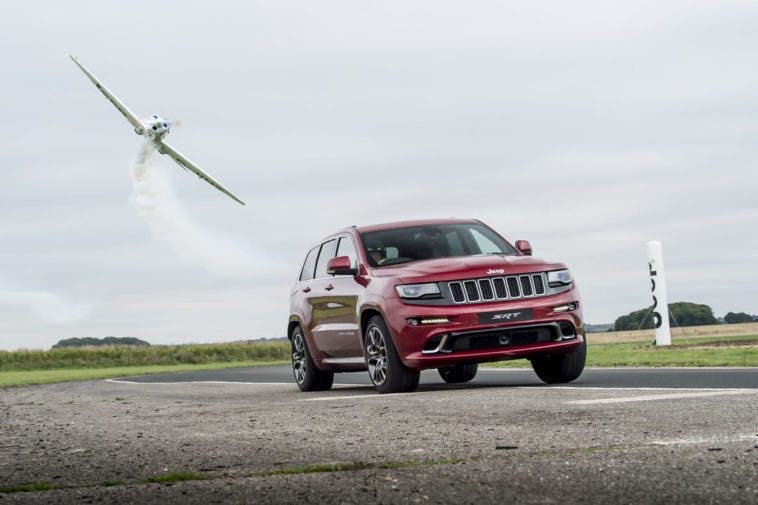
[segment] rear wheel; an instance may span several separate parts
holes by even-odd
[[[531,363],[534,370],[540,379],[547,383],[563,383],[570,382],[578,378],[582,373],[585,365],[586,357],[586,341],[585,339],[575,351],[569,353],[543,356],[532,359]]]
[[[379,316],[373,316],[367,324],[365,342],[366,362],[370,378],[376,390],[381,393],[411,392],[417,388],[421,372],[406,368],[402,363],[395,348],[388,328],[384,320]]]
[[[334,373],[319,370],[314,363],[309,351],[301,328],[297,327],[293,332],[291,341],[292,355],[292,366],[295,379],[298,386],[301,391],[316,391],[327,390],[332,387]]]
[[[438,368],[438,372],[442,379],[447,383],[462,383],[470,381],[476,376],[478,369],[478,363],[467,363],[465,364],[459,364],[449,367]]]

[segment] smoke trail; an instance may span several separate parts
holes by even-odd
[[[203,228],[196,223],[178,200],[169,180],[159,166],[152,166],[150,162],[155,149],[151,144],[145,143],[140,147],[132,172],[132,178],[135,195],[134,202],[139,212],[148,225],[153,238],[168,245],[188,263],[201,266],[216,275],[236,277],[253,275],[262,268],[260,255],[237,243],[230,238]]]

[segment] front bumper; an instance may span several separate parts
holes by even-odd
[[[571,352],[582,344],[584,331],[578,291],[573,285],[570,290],[556,295],[511,301],[447,306],[405,304],[398,298],[384,301],[388,304],[385,316],[394,338],[395,346],[404,365],[414,369],[435,368],[454,365],[458,363],[495,361],[530,357],[537,354]],[[482,324],[478,316],[485,312],[527,310],[531,311],[531,319],[503,324]],[[448,323],[410,326],[408,319],[447,318]],[[572,311],[556,313],[553,308],[572,302],[577,303],[577,308]]]

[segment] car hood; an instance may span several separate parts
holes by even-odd
[[[377,268],[373,270],[373,275],[379,277],[397,277],[404,281],[425,280],[447,280],[527,273],[562,269],[566,268],[564,264],[547,262],[541,259],[528,256],[507,256],[488,255],[484,256],[472,256],[424,260],[391,266]]]

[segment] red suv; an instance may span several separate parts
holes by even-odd
[[[404,222],[348,228],[329,236],[308,252],[291,294],[288,333],[292,348],[292,364],[296,382],[302,391],[330,389],[334,373],[367,370],[376,389],[381,393],[412,391],[417,387],[421,369],[437,368],[443,380],[451,384],[473,380],[480,362],[528,358],[538,376],[547,383],[569,382],[579,377],[584,368],[586,352],[579,293],[567,266],[534,258],[528,241],[516,241],[515,247],[481,221],[450,219]]]

